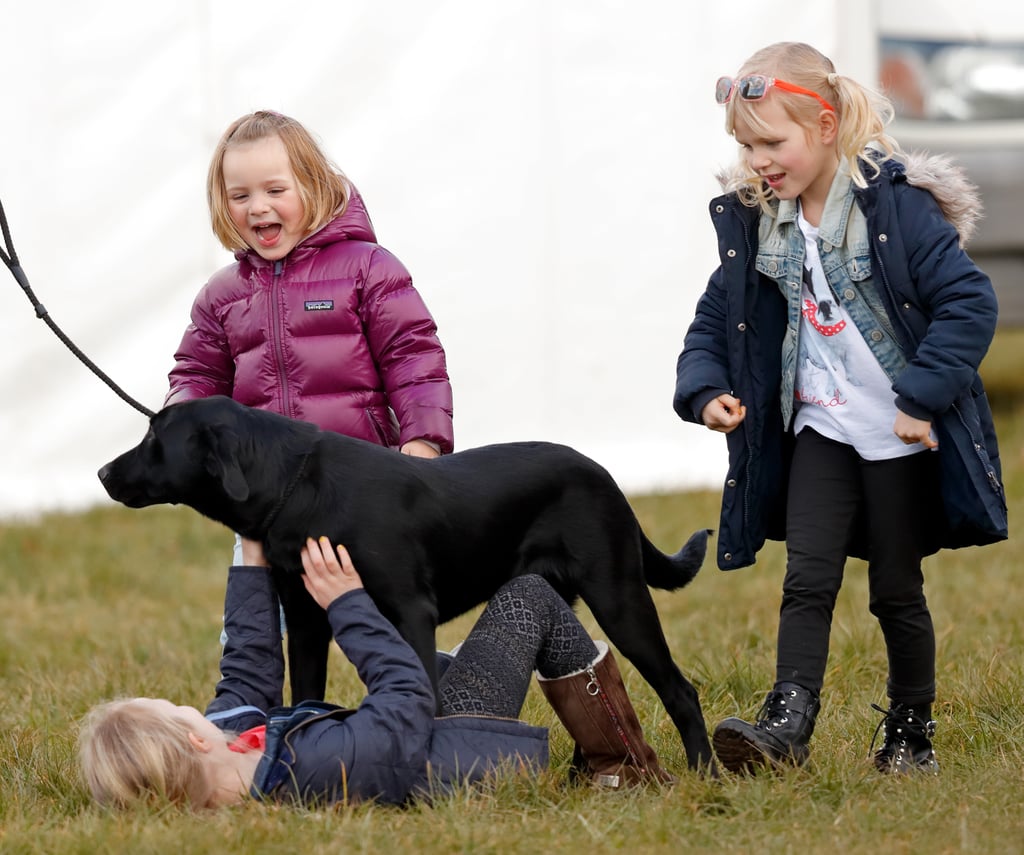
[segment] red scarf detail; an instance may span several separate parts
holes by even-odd
[[[260,725],[245,731],[237,736],[235,741],[229,744],[229,749],[237,753],[246,753],[253,750],[257,750],[264,751],[266,747],[266,725]]]

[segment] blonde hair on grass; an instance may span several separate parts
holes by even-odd
[[[885,131],[894,114],[893,104],[884,95],[837,73],[831,60],[810,45],[797,42],[779,42],[759,50],[748,59],[736,75],[737,79],[753,74],[762,74],[789,82],[815,92],[834,107],[838,123],[836,143],[837,152],[847,164],[854,183],[861,187],[880,172],[879,164],[900,153],[899,144]],[[736,191],[744,203],[752,207],[757,206],[770,213],[771,191],[742,158],[741,167],[727,180],[726,191]],[[779,102],[792,120],[806,127],[809,133],[816,127],[823,107],[816,99],[773,86],[769,96]],[[726,105],[726,131],[733,136],[738,119],[757,131],[767,127],[758,115],[757,102],[734,97]]]
[[[271,111],[258,111],[238,118],[225,131],[213,152],[207,178],[207,197],[213,231],[223,246],[230,251],[245,250],[248,246],[236,228],[230,216],[223,172],[223,161],[226,151],[233,146],[254,142],[274,136],[280,138],[286,150],[305,214],[302,227],[306,235],[315,232],[344,210],[352,192],[345,176],[324,153],[317,141],[305,127],[290,117]]]
[[[188,740],[189,726],[183,721],[127,699],[110,701],[91,710],[83,722],[79,737],[79,760],[84,781],[95,800],[103,806],[126,808],[134,804],[167,802],[200,809],[209,804],[212,793],[197,752]]]

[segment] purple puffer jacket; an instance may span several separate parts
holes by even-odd
[[[413,439],[427,439],[446,453],[453,450],[452,397],[445,357],[434,321],[401,262],[375,242],[376,236],[361,197],[354,191],[344,213],[301,242],[285,259],[271,263],[250,250],[236,252],[236,262],[217,272],[199,293],[192,307],[191,320],[176,353],[165,405],[222,393],[244,404],[317,424],[321,428],[395,448]]]

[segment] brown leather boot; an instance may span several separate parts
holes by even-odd
[[[584,772],[595,786],[618,788],[653,782],[668,784],[675,783],[675,778],[663,769],[654,750],[646,741],[639,721],[625,689],[615,658],[605,642],[595,641],[599,651],[597,658],[587,667],[575,673],[548,680],[538,675],[540,688],[577,746],[576,754],[585,762]]]

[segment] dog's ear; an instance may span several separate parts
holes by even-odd
[[[240,443],[237,434],[228,428],[221,426],[214,426],[205,431],[206,449],[205,466],[208,473],[219,481],[228,497],[234,501],[243,501],[249,499],[249,486],[239,462]]]

